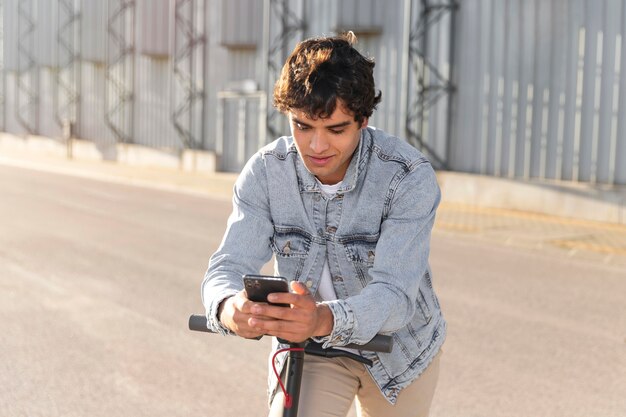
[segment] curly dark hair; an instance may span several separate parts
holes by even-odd
[[[351,32],[339,36],[312,38],[299,43],[284,64],[281,74],[274,87],[274,106],[283,113],[293,110],[303,111],[311,119],[329,117],[335,110],[337,99],[341,100],[348,110],[354,112],[354,120],[360,124],[365,118],[370,117],[377,105],[381,100],[382,92],[376,93],[373,75],[374,61],[361,55],[353,46],[357,37]]]

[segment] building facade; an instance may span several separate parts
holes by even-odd
[[[221,171],[238,171],[256,148],[289,131],[284,117],[271,108],[271,91],[284,59],[300,39],[352,30],[359,38],[358,49],[376,60],[375,79],[384,99],[369,123],[403,138],[426,153],[437,168],[508,178],[558,180],[604,184],[626,185],[626,77],[622,76],[626,55],[622,39],[626,26],[626,0],[95,0],[0,0],[1,22],[0,130],[20,135],[35,134],[61,139],[68,129],[77,137],[95,142],[102,151],[119,142],[171,149],[205,149],[218,153]]]

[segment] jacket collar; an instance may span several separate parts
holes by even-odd
[[[359,176],[366,166],[368,157],[367,150],[370,146],[372,140],[371,133],[366,127],[361,130],[361,135],[358,146],[354,153],[340,187],[337,193],[345,193],[351,191],[356,187]],[[296,160],[296,171],[301,192],[321,192],[318,182],[313,174],[307,170],[299,154]],[[298,153],[294,141],[291,146],[293,150]]]

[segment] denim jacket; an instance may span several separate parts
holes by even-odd
[[[314,176],[307,171],[298,154],[292,137],[282,137],[263,148],[250,159],[236,182],[233,199],[233,208],[222,243],[211,259],[202,286],[202,296],[210,329],[223,334],[228,333],[217,318],[217,310],[221,301],[243,289],[242,275],[256,272],[275,255],[275,274],[303,282],[314,295],[319,285],[325,258],[328,262],[337,300],[325,301],[333,313],[334,325],[331,335],[318,339],[327,347],[366,343],[378,333],[392,335],[394,344],[392,353],[362,352],[375,363],[368,370],[386,398],[393,405],[400,390],[407,386],[425,370],[444,342],[446,331],[446,324],[432,286],[432,276],[428,261],[431,231],[441,195],[433,169],[424,155],[406,143],[379,130],[369,127],[362,130],[360,143],[350,163],[343,181],[336,195],[329,199],[322,191]],[[276,380],[270,371],[270,393],[274,392]],[[279,369],[284,362],[284,356],[278,359]],[[274,349],[280,347],[274,338]]]

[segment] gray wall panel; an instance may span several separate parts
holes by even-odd
[[[170,0],[138,0],[137,4],[138,44],[138,50],[142,54],[163,58],[167,58],[170,52],[170,20],[171,13]]]
[[[616,75],[621,70],[616,64],[616,45],[622,41],[617,38],[622,5],[620,1],[610,0],[604,4],[602,31],[603,35],[602,68],[599,83],[599,95],[600,101],[597,116],[597,124],[594,130],[597,134],[597,148],[594,153],[596,169],[595,174],[595,180],[602,183],[611,182],[614,177],[614,166],[611,149],[615,146],[616,137],[611,134],[616,117],[617,101],[614,97],[616,86]]]
[[[256,0],[222,0],[221,19],[220,43],[224,46],[232,48],[250,48],[252,49],[257,48],[261,39],[262,17],[262,12],[263,2]]]
[[[453,124],[451,167],[458,170],[519,178],[543,178],[605,183],[617,182],[620,157],[617,151],[624,139],[622,118],[626,111],[621,98],[623,79],[621,75],[623,22],[623,2],[615,0],[592,1],[574,0],[533,1],[515,0],[468,0],[461,4],[457,41],[456,81],[458,86]]]
[[[44,67],[40,69],[39,83],[40,89],[39,99],[40,111],[38,112],[39,118],[38,127],[39,125],[39,134],[55,138],[61,138],[62,132],[55,118],[54,110],[54,100],[56,77],[56,69],[52,68]]]
[[[220,169],[225,171],[238,172],[246,162],[265,142],[260,135],[264,134],[263,124],[259,117],[259,113],[263,106],[264,96],[257,94],[244,94],[239,96],[225,92],[220,94],[220,111],[223,118],[223,124],[219,125],[224,129],[220,132],[219,149],[221,150]]]
[[[135,86],[136,90],[134,118],[135,134],[135,143],[151,146],[176,149],[180,149],[184,146],[172,126],[170,113],[169,92],[169,85],[170,69],[168,60],[155,59],[145,56],[138,57]]]
[[[17,14],[18,0],[3,0],[3,28],[4,44],[3,48],[4,60],[4,71],[16,71],[18,67],[18,25]]]
[[[107,31],[108,1],[94,0],[84,0],[82,4],[81,14],[82,14],[81,22],[82,26],[81,31],[81,55],[84,60],[89,61],[103,63],[106,61],[106,43]]]
[[[86,139],[93,141],[99,146],[106,147],[115,143],[115,139],[104,121],[105,105],[104,99],[105,77],[105,65],[85,61],[82,65],[81,84],[82,98],[80,103],[81,107],[80,113],[82,116],[79,121],[81,136]]]
[[[565,80],[568,42],[567,35],[568,21],[567,4],[564,0],[551,2],[551,14],[553,22],[549,35],[551,52],[549,65],[550,77],[550,98],[548,106],[549,119],[547,126],[547,136],[545,176],[549,178],[560,179],[563,149],[563,132],[565,97]]]
[[[28,133],[23,126],[18,121],[16,114],[17,102],[16,104],[17,84],[16,72],[8,72],[6,76],[5,105],[5,128],[7,132],[13,133],[19,135],[24,135]]]
[[[58,13],[58,5],[57,1],[45,0],[35,0],[35,20],[36,24],[35,39],[35,52],[38,64],[42,66],[48,66],[53,67],[57,66],[57,53]]]
[[[565,75],[566,85],[563,144],[562,171],[561,178],[565,180],[575,180],[575,155],[577,155],[578,149],[577,145],[579,136],[579,130],[576,125],[580,115],[579,109],[582,99],[582,82],[578,81],[582,79],[583,69],[583,63],[581,58],[584,48],[584,31],[580,29],[584,18],[583,11],[584,5],[582,0],[572,2],[568,10],[568,42],[566,61],[565,65],[566,71]]]

